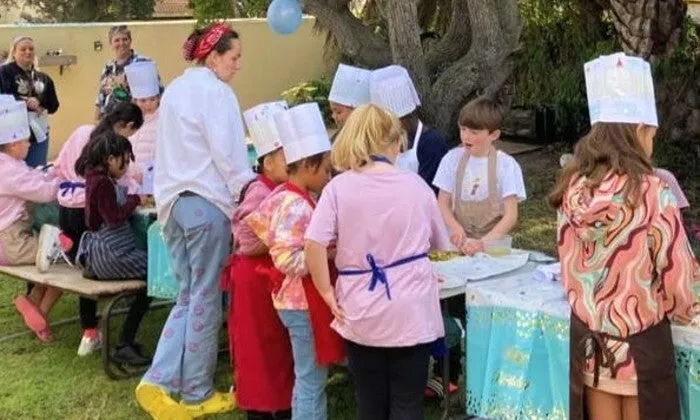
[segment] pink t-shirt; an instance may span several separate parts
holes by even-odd
[[[232,222],[232,231],[235,243],[235,253],[245,255],[249,255],[263,243],[253,231],[247,223],[242,220],[257,209],[263,201],[272,191],[269,186],[259,178],[255,180],[249,186],[243,200],[233,213]]]
[[[132,144],[135,159],[129,168],[132,170],[133,176],[138,182],[142,182],[145,168],[149,161],[153,161],[155,157],[155,145],[157,132],[158,114],[157,112],[144,116],[144,123],[129,139]]]
[[[0,199],[0,231],[6,229],[19,219],[25,210],[27,202],[34,203],[45,203],[54,201],[60,180],[50,173],[45,173],[40,170],[31,168],[22,160],[18,160],[0,151]]]
[[[76,162],[81,154],[83,149],[88,142],[91,134],[95,127],[94,125],[83,125],[76,129],[64,144],[58,156],[54,162],[54,169],[57,176],[63,180],[78,183],[84,183],[84,179],[76,173],[74,167]],[[68,208],[85,208],[85,187],[59,189],[56,197],[60,206]],[[134,172],[130,166],[129,170],[118,182],[127,187],[129,194],[136,194],[140,188],[140,184],[135,178]]]
[[[371,253],[378,265],[385,266],[402,259],[427,252],[431,249],[451,249],[449,238],[433,192],[417,174],[393,168],[386,172],[365,172],[349,171],[334,178],[324,189],[305,236],[309,239],[325,245],[337,240],[336,264],[339,270],[369,270],[367,255]],[[439,287],[436,275],[428,258],[424,258],[385,270],[391,293],[391,301],[387,296],[385,286],[379,282],[373,292],[369,290],[371,274],[351,275],[340,275],[335,287],[336,296],[347,317],[344,326],[335,321],[331,325],[344,338],[362,345],[381,347],[402,347],[431,342],[445,335],[439,304]]]

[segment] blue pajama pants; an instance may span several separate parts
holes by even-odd
[[[219,330],[222,324],[222,299],[219,287],[220,274],[230,252],[231,244],[230,221],[223,212],[211,203],[196,195],[184,195],[177,200],[163,230],[165,241],[171,256],[175,275],[179,285],[179,293],[175,304],[164,326],[151,367],[145,375],[143,381],[163,388],[172,394],[180,394],[185,403],[194,404],[208,399],[213,393],[213,383],[217,359]]]

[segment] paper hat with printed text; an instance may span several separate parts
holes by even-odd
[[[255,148],[258,158],[262,157],[282,147],[282,143],[274,119],[275,114],[288,110],[287,102],[281,101],[260,104],[244,112],[243,114],[248,130],[251,139]]]
[[[306,103],[292,108],[286,111],[275,114],[274,118],[282,143],[287,164],[293,163],[314,155],[331,150],[331,144],[323,119],[320,109],[317,103]]]
[[[0,95],[0,145],[10,144],[30,137],[30,131],[27,108],[24,101],[16,101],[12,95]]]
[[[611,55],[602,56],[585,64],[584,69],[589,111],[591,125],[600,122],[644,124],[658,127],[658,122],[653,81],[649,63],[640,58],[626,56],[623,52]]]
[[[329,101],[352,108],[365,104],[370,103],[370,81],[371,71],[343,64],[340,64],[335,74],[328,98]]]
[[[407,70],[403,67],[398,65],[392,65],[379,69],[375,70],[371,73],[370,82],[370,86],[371,102],[393,113],[396,117],[401,118],[415,111],[421,104],[419,96]]]
[[[156,96],[160,94],[160,83],[156,63],[150,60],[148,61],[142,61],[133,63],[125,67],[124,70],[132,97],[136,99],[144,99]]]

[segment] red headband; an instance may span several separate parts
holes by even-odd
[[[212,52],[217,43],[227,34],[234,32],[227,24],[219,23],[211,26],[201,37],[197,43],[197,37],[190,37],[183,46],[183,53],[186,60],[191,61],[196,60],[200,61],[206,58],[208,54]]]

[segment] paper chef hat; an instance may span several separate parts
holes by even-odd
[[[282,147],[282,145],[273,116],[278,113],[286,111],[288,107],[285,101],[279,101],[260,104],[244,112],[243,114],[250,136],[252,140],[258,157],[262,157]]]
[[[347,65],[340,64],[335,74],[332,86],[328,97],[329,101],[337,103],[348,107],[355,108],[359,106],[370,102],[370,81],[371,71]]]
[[[318,103],[306,103],[292,108],[286,111],[275,114],[274,118],[282,143],[287,164],[293,163],[314,155],[331,150],[331,144],[323,120]]]
[[[585,64],[584,69],[588,103],[591,125],[598,122],[629,123],[637,124],[642,123],[652,126],[658,126],[658,122],[653,82],[649,63],[640,58],[626,56],[623,52],[607,56],[602,56]]]
[[[153,97],[160,94],[160,85],[156,63],[152,61],[141,61],[129,65],[124,68],[127,81],[132,97],[136,99],[143,99]]]
[[[408,72],[404,67],[397,65],[392,65],[371,72],[370,84],[371,102],[376,105],[386,109],[401,118],[413,112],[421,103],[417,92]]]
[[[0,145],[9,144],[21,140],[30,138],[30,132],[27,109],[25,102],[21,101],[17,101],[10,95],[0,95]]]

